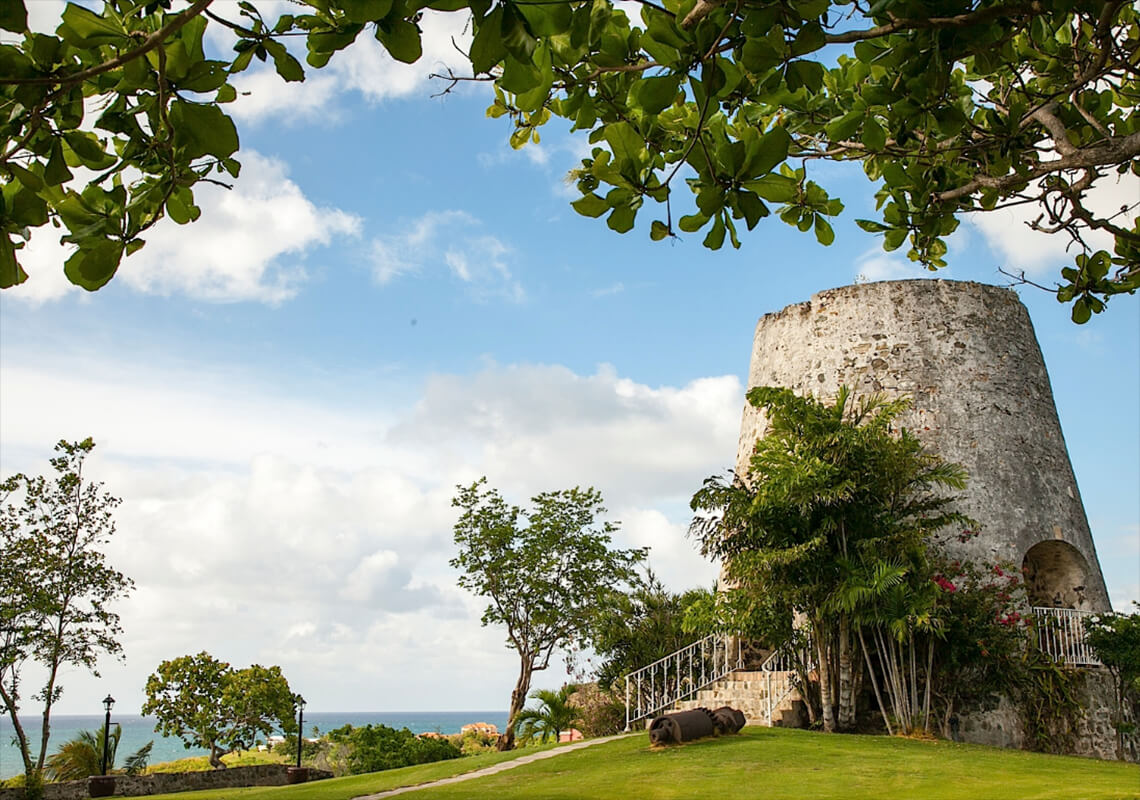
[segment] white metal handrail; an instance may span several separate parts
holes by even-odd
[[[809,643],[800,643],[789,641],[772,652],[759,668],[764,673],[766,685],[765,690],[766,700],[765,717],[762,723],[770,728],[773,724],[773,716],[775,711],[786,698],[799,689],[797,667],[801,665],[809,671],[815,668],[814,652]],[[779,694],[774,694],[774,689],[779,688],[773,686],[775,673],[782,673],[774,682],[784,681],[782,689],[778,689]]]
[[[1036,619],[1037,642],[1039,649],[1056,661],[1070,665],[1099,665],[1102,664],[1086,641],[1085,620],[1096,612],[1062,608],[1033,607],[1032,611]]]
[[[625,676],[626,702],[626,731],[630,730],[631,723],[657,713],[679,701],[686,699],[702,688],[743,667],[741,651],[732,638],[714,633]]]

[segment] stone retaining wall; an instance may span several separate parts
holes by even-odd
[[[1113,678],[1109,670],[1102,667],[1082,667],[1084,679],[1077,698],[1085,712],[1078,718],[1076,734],[1071,754],[1107,760],[1117,759],[1117,736],[1113,722],[1116,714]],[[1007,698],[1000,698],[992,707],[960,711],[962,740],[968,742],[1008,748],[1024,748],[1025,744],[1021,721],[1017,709]],[[1140,734],[1134,733],[1124,736],[1124,760],[1140,764]]]
[[[114,796],[129,797],[211,789],[257,786],[278,786],[287,784],[288,766],[273,764],[231,768],[198,772],[166,773],[138,776],[116,775]],[[87,780],[45,784],[44,800],[82,800],[88,797]],[[0,800],[23,800],[24,792],[22,788],[0,789]],[[331,778],[333,773],[323,770],[309,769],[309,781]]]

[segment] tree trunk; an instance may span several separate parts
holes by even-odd
[[[524,654],[521,659],[519,676],[511,696],[511,702],[507,724],[507,731],[498,739],[497,750],[502,751],[513,750],[515,741],[515,725],[518,714],[524,706],[531,682],[533,670],[533,661]]]
[[[884,704],[880,690],[878,680],[871,662],[869,652],[866,646],[861,626],[857,630],[861,648],[865,658],[867,670],[871,680],[875,697],[889,736],[895,735],[890,722],[890,716]],[[880,662],[882,662],[882,658],[880,653]]]
[[[814,625],[816,633],[815,637],[818,655],[821,701],[821,712],[824,732],[835,732],[835,718],[833,676],[830,662],[832,653],[829,644],[829,632],[818,622]]]
[[[853,646],[850,628],[851,624],[849,616],[841,613],[839,621],[838,662],[838,716],[837,725],[840,730],[851,730],[855,727],[856,713],[856,704],[853,660],[852,656]]]
[[[213,769],[225,769],[226,767],[225,763],[221,760],[221,756],[225,754],[226,751],[221,750],[214,742],[210,742],[210,748],[209,763]],[[299,736],[298,746],[301,747],[301,741]]]

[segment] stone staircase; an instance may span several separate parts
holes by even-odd
[[[806,722],[804,703],[799,691],[792,684],[795,673],[791,671],[754,671],[736,670],[698,691],[692,698],[676,703],[672,710],[688,710],[699,707],[714,709],[726,705],[739,709],[745,714],[747,725],[802,727]]]

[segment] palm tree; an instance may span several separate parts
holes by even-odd
[[[104,747],[104,729],[95,732],[82,731],[74,738],[61,745],[56,753],[49,757],[46,764],[46,773],[49,780],[56,781],[81,780],[101,773]],[[153,745],[153,740],[125,759],[124,770],[129,775],[137,774],[144,769]],[[107,743],[108,771],[113,769],[115,756],[122,732],[119,723],[111,728]]]
[[[541,744],[552,738],[556,743],[562,731],[568,730],[581,719],[580,710],[569,704],[569,698],[577,689],[573,686],[563,686],[559,691],[537,690],[529,696],[539,702],[537,708],[524,708],[516,717],[516,734],[522,743],[526,744],[537,738]]]

